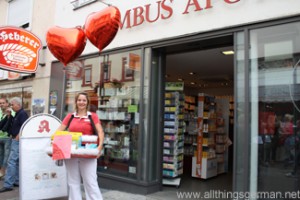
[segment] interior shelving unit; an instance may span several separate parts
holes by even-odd
[[[185,127],[184,134],[185,132],[184,139],[184,145],[185,143],[184,154],[186,156],[193,156],[196,149],[197,139],[197,132],[198,134],[197,127],[197,122],[196,103],[196,98],[192,96],[185,96],[184,111],[184,121],[186,126]]]
[[[207,95],[201,92],[198,96],[198,127],[197,146],[197,150],[192,160],[192,177],[200,178],[205,179],[213,177],[217,175],[217,164],[216,149],[215,151],[216,145],[215,138],[217,129],[216,126],[217,117],[216,112],[216,108],[215,97]]]
[[[229,109],[230,105],[229,102],[229,98],[218,98],[216,99],[217,111],[217,123],[216,144],[216,153],[218,165],[218,174],[224,173],[228,172],[228,148],[229,120],[229,114],[230,110]]]
[[[183,164],[184,142],[184,136],[183,132],[184,122],[184,96],[182,92],[178,91],[167,91],[166,89],[165,95],[164,118],[164,128],[163,155],[163,185],[173,185],[178,187],[180,184],[180,176],[183,172]]]

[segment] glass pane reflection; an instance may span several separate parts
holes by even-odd
[[[257,177],[251,177],[256,183],[257,190],[266,192],[276,191],[286,195],[286,191],[299,191],[299,166],[300,112],[300,79],[299,81],[300,69],[299,63],[300,55],[300,23],[291,23],[282,25],[253,30],[250,33],[250,62],[251,110],[251,168],[251,174],[257,174]],[[285,196],[279,197],[277,195],[276,199],[286,199],[290,197]]]

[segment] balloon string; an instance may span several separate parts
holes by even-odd
[[[102,3],[108,6],[112,6],[112,4],[107,3],[103,2],[100,0],[99,0],[100,2],[101,3]]]

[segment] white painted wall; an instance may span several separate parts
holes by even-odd
[[[2,26],[6,24],[7,16],[7,7],[8,5],[6,1],[0,1],[0,26]]]
[[[119,30],[118,34],[110,45],[105,49],[111,49],[134,44],[138,44],[151,41],[154,41],[191,34],[219,29],[273,19],[296,15],[300,14],[300,0],[240,0],[239,2],[232,4],[225,3],[225,0],[211,0],[212,8],[194,12],[193,6],[189,8],[189,14],[182,14],[190,0],[165,0],[166,4],[172,7],[173,15],[168,19],[164,20],[160,19],[153,23],[144,22],[142,25],[126,29]],[[71,28],[79,25],[83,26],[87,17],[90,13],[100,11],[107,6],[99,2],[97,2],[85,7],[73,11],[73,7],[70,3],[70,0],[56,0],[55,25],[67,28]],[[126,11],[140,6],[144,8],[146,4],[151,4],[151,13],[156,16],[157,8],[157,1],[164,1],[162,0],[131,0],[126,2],[118,0],[104,0],[104,2],[109,3],[119,8],[123,19]],[[88,43],[83,54],[99,51],[98,49]],[[198,0],[200,7],[206,7],[206,0]]]
[[[53,57],[48,50],[45,50],[45,57],[40,56],[40,59],[46,62],[46,66],[44,67],[39,66],[35,75],[35,78],[24,81],[25,80],[19,81],[0,81],[0,90],[3,89],[18,88],[32,86],[33,93],[31,98],[44,98],[46,102],[46,108],[48,108],[49,92],[50,79],[51,65],[51,61],[53,61]],[[33,0],[32,7],[33,13],[32,11],[31,20],[30,31],[40,38],[45,46],[46,44],[45,38],[48,28],[54,25],[55,1],[51,0],[45,0],[41,1],[37,0]],[[0,1],[0,26],[6,26],[11,24],[7,24],[8,8],[8,4],[5,0]]]

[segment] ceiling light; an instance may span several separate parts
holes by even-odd
[[[196,73],[194,72],[189,72],[190,75],[194,75]]]
[[[222,54],[227,55],[233,55],[234,53],[234,51],[230,50],[226,51],[222,51]]]
[[[178,77],[178,81],[183,81],[185,79],[179,78]]]
[[[196,82],[191,82],[190,84],[194,85],[195,83]]]

